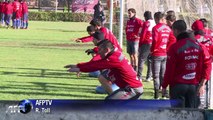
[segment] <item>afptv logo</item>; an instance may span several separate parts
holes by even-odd
[[[31,102],[32,101],[27,100],[24,100],[20,101],[18,105],[12,105],[7,108],[6,113],[21,113],[26,114],[30,112],[33,108],[33,106]]]

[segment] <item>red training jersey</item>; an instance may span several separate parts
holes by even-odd
[[[152,56],[166,56],[167,54],[167,48],[168,50],[167,46],[170,41],[174,41],[170,38],[174,38],[170,36],[174,35],[173,34],[173,33],[169,26],[165,24],[161,23],[158,23],[157,25],[153,27],[152,34],[152,41],[153,39],[152,44],[151,49],[150,49]]]
[[[139,41],[139,32],[140,28],[142,28],[143,23],[141,19],[134,17],[135,18],[131,18],[127,21],[126,28],[126,39],[129,41]]]
[[[168,52],[167,62],[166,65],[166,69],[164,79],[162,86],[165,89],[168,85],[173,86],[177,84],[191,84],[198,85],[202,78],[204,78],[208,80],[210,79],[211,65],[211,61],[210,56],[207,50],[204,46],[193,39],[189,38],[184,38],[179,40],[174,44],[173,44]],[[182,33],[182,35],[187,35],[184,33]]]
[[[11,3],[7,3],[5,7],[5,14],[12,14],[13,12],[13,7]]]
[[[22,14],[28,13],[28,6],[26,2],[22,2],[21,4],[22,8]]]
[[[108,57],[107,58],[96,61],[92,61],[84,63],[80,63],[76,65],[80,68],[80,71],[85,72],[90,72],[99,70],[108,69],[110,70],[109,76],[112,81],[113,82],[118,86],[121,88],[125,88],[125,87],[129,86],[133,88],[137,88],[142,86],[142,84],[138,79],[136,73],[133,69],[131,65],[130,65],[128,61],[122,53],[121,51],[115,51],[113,54]]]
[[[105,27],[101,27],[100,30],[103,34],[104,32],[104,39],[106,39],[110,41],[111,43],[112,41],[112,45],[113,44],[116,49],[117,47],[119,51],[122,51],[122,49],[119,44],[118,41],[114,35],[110,30]],[[83,42],[89,42],[93,41],[93,36],[87,36],[79,39]]]
[[[210,49],[210,47],[211,45],[212,47],[213,43],[212,39],[208,36],[204,35],[204,36],[197,34],[199,35],[195,35],[196,40],[200,43],[204,45],[207,49],[209,52]]]
[[[20,8],[21,10],[21,3],[17,1],[15,1],[12,3],[13,7],[13,12],[17,12]]]
[[[150,19],[151,20],[147,20],[147,21],[143,23],[142,31],[140,37],[139,46],[141,46],[143,44],[150,44],[151,46],[152,42],[152,30],[155,25],[156,25],[154,20]]]

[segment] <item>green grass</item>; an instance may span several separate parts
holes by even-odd
[[[76,38],[87,35],[85,31],[86,27],[88,23],[55,22],[32,22],[32,20],[29,24],[30,28],[27,30],[17,30],[1,28],[0,41],[0,92],[1,100],[11,100],[34,99],[104,99],[105,95],[95,94],[95,87],[99,84],[96,78],[87,77],[87,73],[83,73],[80,78],[77,78],[75,73],[69,73],[62,67],[65,65],[72,63],[72,64],[84,61],[90,60],[90,56],[88,56],[83,52],[87,49],[93,47],[91,43],[83,44],[70,41],[71,38]],[[153,87],[152,83],[144,83],[145,91],[142,98],[147,99],[151,99],[153,95]]]

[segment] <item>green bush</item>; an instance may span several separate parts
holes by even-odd
[[[59,13],[53,12],[29,12],[29,20],[34,21],[62,21],[77,22],[88,22],[92,20],[92,16],[91,14],[79,13],[69,13],[65,12],[67,13],[57,12]]]

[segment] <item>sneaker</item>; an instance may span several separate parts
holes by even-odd
[[[107,94],[106,90],[101,86],[97,86],[95,90],[97,94]],[[112,84],[111,87],[113,91],[113,92],[119,89],[119,88],[116,84]]]
[[[101,86],[97,86],[95,90],[97,94],[107,94],[107,93],[103,87]]]
[[[168,93],[168,90],[166,90],[166,93],[162,93],[162,99],[169,99],[170,97]]]
[[[116,84],[112,84],[111,87],[113,91],[113,92],[119,89],[119,88]]]
[[[150,77],[151,78],[148,78],[144,81],[149,82],[153,80],[154,79]]]

